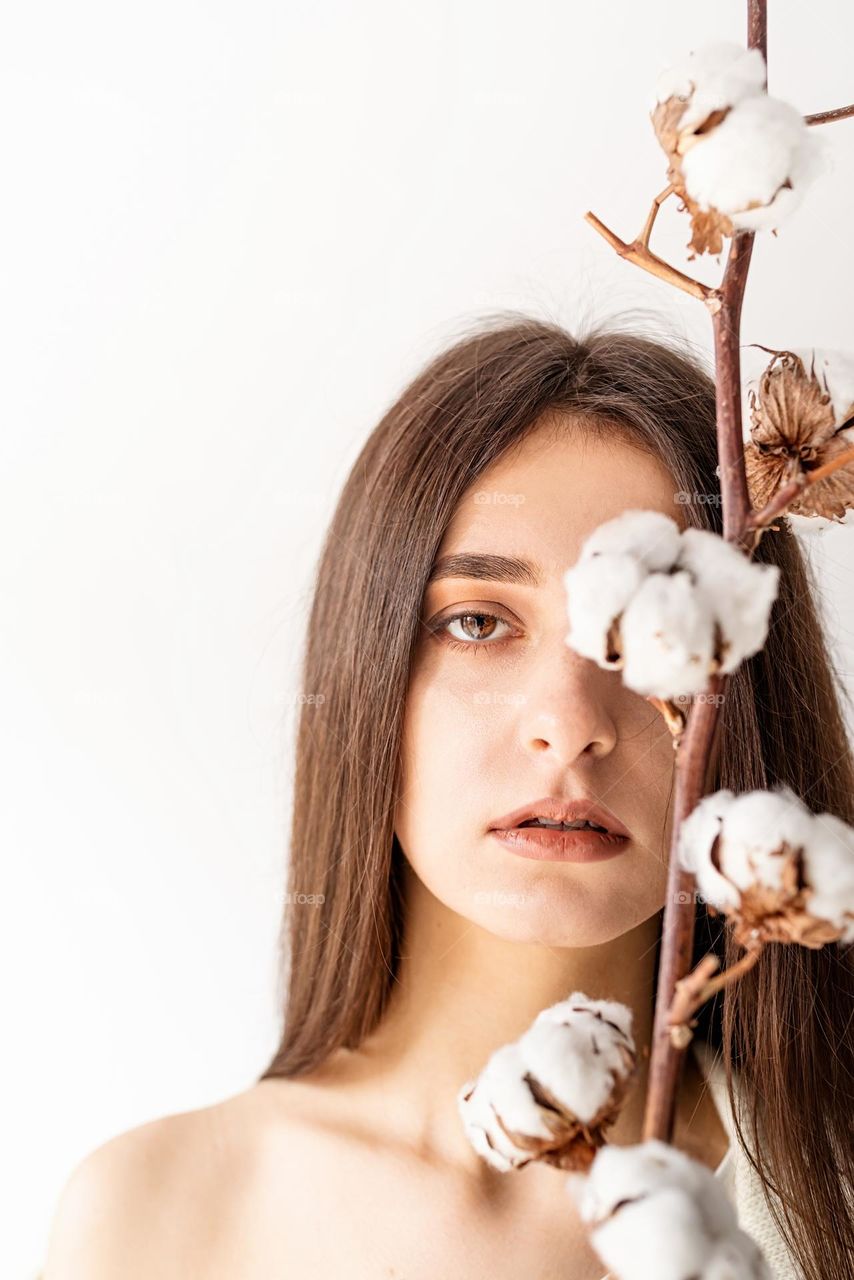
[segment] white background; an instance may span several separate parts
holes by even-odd
[[[567,324],[637,305],[652,308],[708,351],[712,326],[704,307],[619,260],[582,218],[589,207],[630,240],[664,182],[665,164],[646,115],[656,74],[675,57],[716,37],[745,41],[745,3],[446,0],[343,3],[153,0],[144,5],[33,3],[6,8],[2,35],[2,454],[0,498],[3,1041],[0,1143],[7,1225],[0,1266],[5,1277],[30,1277],[41,1263],[53,1202],[75,1162],[110,1136],[158,1115],[204,1105],[249,1085],[276,1044],[275,942],[283,880],[298,658],[318,544],[350,464],[382,412],[419,368],[469,321],[494,308],[517,308]],[[741,338],[775,347],[850,345],[854,119],[823,127],[834,168],[777,237],[756,240]],[[770,3],[769,89],[806,113],[851,102],[854,12],[846,0]],[[840,668],[852,669],[852,530],[812,537],[826,586],[828,624]],[[688,222],[671,200],[661,215],[653,247],[711,283],[721,270],[712,258],[687,263]]]

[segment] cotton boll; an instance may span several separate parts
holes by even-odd
[[[755,790],[736,796],[726,790],[704,797],[680,825],[676,851],[680,865],[694,876],[699,891],[711,907],[730,916],[734,939],[747,948],[771,941],[818,947],[835,941],[854,942],[854,829],[833,814],[813,814],[790,788],[782,786],[770,791]]]
[[[580,561],[564,574],[563,581],[567,596],[567,612],[571,627],[565,638],[566,643],[583,656],[593,660],[603,667],[620,666],[621,657],[612,658],[609,641],[609,631],[644,578],[644,571],[636,559],[628,555],[602,553],[593,559]]]
[[[584,561],[605,555],[630,555],[648,572],[670,569],[679,554],[680,528],[671,517],[653,510],[631,509],[598,526],[585,541],[579,559]]]
[[[622,656],[617,632],[618,652],[614,651],[614,637],[608,634],[649,572],[670,567],[678,555],[680,532],[677,523],[661,512],[633,509],[598,526],[585,541],[577,563],[564,573],[563,581],[567,596],[567,612],[571,628],[565,638],[567,644],[583,656],[592,659],[605,668],[622,666]]]
[[[671,574],[652,574],[643,583],[627,606],[621,622],[624,655],[623,682],[630,688],[642,694],[667,698],[701,692],[707,687],[713,654],[713,616],[705,600],[695,589],[690,575],[684,571]]]
[[[661,75],[650,116],[658,138],[668,157],[668,180],[691,217],[691,257],[704,253],[721,254],[723,239],[743,230],[774,229],[797,207],[805,190],[833,164],[830,146],[807,125],[800,111],[793,105],[768,96],[764,82],[765,65],[760,51],[720,42],[695,53]]]
[[[622,1280],[684,1280],[688,1277],[740,1280],[769,1280],[770,1274],[755,1243],[739,1227],[736,1213],[711,1171],[670,1145],[655,1139],[629,1147],[605,1146],[599,1151],[585,1180],[574,1179],[566,1185],[578,1207],[582,1220],[591,1226],[591,1241],[604,1262]],[[723,1268],[726,1262],[732,1267],[729,1273]]]
[[[815,377],[823,391],[830,397],[830,409],[833,426],[838,430],[854,413],[854,354],[840,349],[808,347],[793,347],[788,350],[801,361],[806,375]],[[760,394],[762,380],[767,368],[765,364],[743,382],[742,407],[743,432],[745,441],[751,438],[751,419],[753,415],[753,402],[761,405]],[[821,517],[797,518],[796,528],[806,525],[810,530],[833,523]],[[841,434],[854,445],[854,431],[850,428]],[[802,441],[802,434],[796,433],[795,439]],[[756,360],[746,354],[743,359]],[[781,416],[778,408],[775,422]]]
[[[807,177],[814,171],[807,156],[812,147],[813,140],[800,112],[790,104],[764,95],[744,99],[713,129],[698,140],[683,157],[682,170],[687,192],[702,208],[713,208],[734,217],[746,210],[755,227],[758,216],[762,226],[774,227],[801,195]],[[796,188],[792,175],[796,168],[801,179]],[[792,189],[779,190],[788,181],[792,181]],[[798,169],[797,162],[802,149],[805,154]],[[748,206],[758,203],[762,208],[748,210]]]
[[[457,1105],[466,1133],[475,1150],[493,1167],[505,1173],[537,1159],[563,1169],[587,1169],[617,1115],[636,1068],[636,1052],[630,1032],[631,1011],[615,1002],[597,1002],[576,991],[570,999],[543,1011],[518,1041],[495,1050],[475,1082],[465,1083],[457,1093]],[[602,1008],[614,1013],[613,1021],[603,1015]]]
[[[531,1157],[513,1141],[497,1121],[496,1112],[507,1117],[509,1126],[548,1140],[550,1133],[532,1096],[523,1079],[525,1069],[517,1044],[511,1043],[500,1048],[492,1055],[476,1082],[469,1082],[457,1092],[457,1105],[466,1133],[475,1149],[485,1160],[500,1171],[507,1172]]]
[[[710,531],[688,528],[682,534],[679,564],[690,571],[720,626],[727,647],[720,661],[720,672],[730,673],[746,658],[757,652],[766,640],[771,607],[778,591],[780,567],[751,561],[748,557],[724,538]]]
[[[764,92],[766,68],[761,52],[756,49],[745,49],[733,42],[722,41],[712,43],[690,54],[662,72],[656,83],[655,102],[659,103],[677,95],[690,100],[679,122],[680,129],[688,131],[703,123],[712,112],[732,106],[743,98]]]
[[[586,541],[576,564],[563,575],[570,628],[564,639],[568,645],[603,668],[622,669],[624,685],[642,694],[667,699],[704,692],[713,672],[731,673],[744,658],[758,651],[766,639],[770,610],[778,590],[779,567],[753,562],[736,547],[711,531],[689,528],[683,532],[671,518],[657,511],[630,510],[596,528]]]
[[[698,1208],[682,1190],[662,1189],[652,1196],[624,1206],[610,1219],[590,1232],[590,1241],[605,1266],[622,1280],[691,1280],[700,1275],[707,1251],[702,1231],[702,1218]]]

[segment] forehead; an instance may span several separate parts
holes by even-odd
[[[509,452],[481,473],[464,494],[445,533],[437,559],[462,551],[499,553],[538,561],[548,576],[558,575],[577,559],[584,540],[600,524],[631,508],[662,510],[683,527],[685,512],[676,500],[677,484],[664,463],[610,428],[559,420],[534,430]]]

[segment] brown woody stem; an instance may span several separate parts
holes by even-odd
[[[678,984],[690,974],[696,909],[694,876],[680,867],[678,855],[679,827],[706,792],[723,696],[694,701],[677,752],[674,812],[668,876],[643,1137],[672,1141],[677,1095],[687,1037],[671,1024]],[[723,513],[723,536],[750,553],[755,545],[748,524],[751,509],[745,469],[741,419],[740,316],[754,239],[753,232],[738,232],[732,237],[725,273],[712,311],[716,362],[716,428]],[[748,47],[759,49],[767,61],[767,25],[766,0],[748,0]],[[729,676],[713,676],[709,688],[718,695],[725,691]],[[697,997],[709,986],[707,967],[701,970],[703,978]]]
[[[816,125],[834,121],[854,116],[854,104],[846,107],[811,114],[804,117],[806,125]]]

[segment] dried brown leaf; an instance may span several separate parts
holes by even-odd
[[[767,449],[798,456],[804,461],[813,460],[820,445],[832,436],[837,426],[829,393],[815,376],[814,368],[807,372],[800,357],[790,351],[777,352],[760,377],[758,396],[752,389],[749,396],[751,422],[750,435],[754,443]]]
[[[808,483],[809,473],[840,456],[854,444],[844,425],[854,414],[854,404],[838,423],[830,394],[815,375],[814,364],[808,372],[799,356],[792,352],[778,352],[760,377],[758,394],[751,389],[749,399],[751,421],[750,436],[744,451],[748,490],[754,510],[760,509],[790,480],[803,476],[807,482],[803,490],[785,509],[792,514],[810,517],[820,516],[841,522],[849,509],[854,509],[854,462],[842,466],[828,476],[812,484]]]

